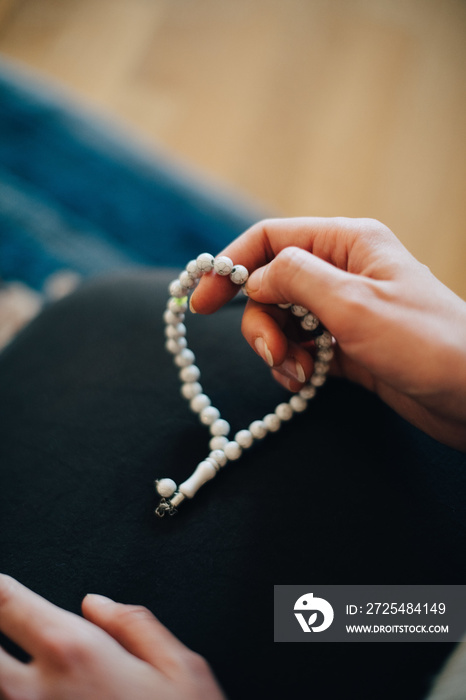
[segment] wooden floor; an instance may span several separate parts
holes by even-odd
[[[115,114],[141,132],[211,174],[261,200],[271,211],[286,215],[329,215],[372,216],[388,224],[410,249],[443,280],[466,299],[466,2],[460,0],[163,0],[0,0],[0,52],[64,83],[89,103]]]

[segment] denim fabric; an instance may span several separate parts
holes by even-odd
[[[0,276],[4,279],[19,279],[39,290],[48,274],[65,267],[86,276],[137,265],[181,266],[204,250],[216,252],[264,214],[239,196],[211,184],[199,174],[175,164],[161,153],[152,152],[122,129],[86,114],[48,85],[4,62],[0,74]]]

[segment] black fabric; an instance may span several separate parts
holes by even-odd
[[[97,279],[44,311],[0,356],[0,568],[58,605],[79,613],[81,598],[90,591],[149,607],[184,643],[206,656],[230,698],[423,698],[432,677],[451,650],[451,644],[279,644],[273,642],[273,584],[464,583],[466,456],[439,444],[408,425],[368,392],[341,380],[330,380],[305,411],[223,470],[173,517],[156,518],[153,479],[168,476],[180,483],[207,453],[208,433],[180,396],[177,371],[164,347],[162,314],[172,273],[149,271]],[[188,317],[188,339],[198,359],[204,388],[235,430],[267,412],[286,394],[271,380],[267,369],[240,337],[241,298],[211,317]]]

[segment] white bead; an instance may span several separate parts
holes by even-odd
[[[319,324],[319,320],[317,316],[310,312],[303,317],[301,321],[301,325],[304,330],[311,331],[315,330]]]
[[[182,382],[196,382],[200,377],[201,373],[199,368],[196,365],[192,364],[181,369],[179,373],[179,377]]]
[[[261,439],[265,437],[267,433],[267,429],[265,423],[261,420],[256,420],[249,425],[249,429],[254,438]]]
[[[228,439],[224,436],[213,436],[209,442],[209,446],[211,450],[215,451],[216,450],[221,450],[223,451],[224,446],[228,443]]]
[[[334,355],[334,352],[332,348],[326,348],[322,349],[319,349],[317,353],[317,359],[322,361],[325,362],[330,362]]]
[[[165,346],[168,352],[175,355],[179,353],[183,348],[179,341],[182,340],[186,341],[185,340],[184,338],[170,338],[166,341]],[[185,345],[186,347],[186,343],[185,341]]]
[[[300,396],[304,399],[308,400],[311,399],[315,396],[316,392],[316,388],[314,386],[307,384],[299,391],[299,396]]]
[[[281,421],[277,414],[272,413],[267,415],[262,419],[268,431],[275,432],[279,430],[281,423]]]
[[[187,305],[186,301],[175,297],[171,297],[167,303],[167,308],[171,311],[176,314],[184,314],[187,309]]]
[[[311,377],[310,382],[314,387],[318,387],[322,386],[325,382],[327,377],[326,376],[326,375],[315,374]]]
[[[329,366],[327,362],[317,361],[314,364],[314,373],[317,374],[325,374],[328,370]]]
[[[216,407],[208,406],[201,411],[200,416],[201,423],[205,425],[210,425],[218,419],[220,418],[220,412]]]
[[[242,453],[242,449],[240,445],[235,441],[231,441],[226,444],[224,448],[224,452],[227,458],[232,461],[239,459]]]
[[[303,317],[308,313],[308,309],[307,309],[303,306],[302,306],[294,304],[291,306],[291,310],[292,314],[298,317]]]
[[[290,302],[288,303],[278,304],[278,307],[282,309],[287,309],[291,307],[292,305],[292,303]]]
[[[189,498],[192,498],[201,486],[209,480],[215,477],[217,471],[211,462],[204,460],[198,464],[193,474],[184,482],[179,487],[179,491]]]
[[[171,296],[178,298],[182,298],[186,296],[187,290],[181,283],[178,279],[171,282],[169,286],[169,292]]]
[[[223,450],[219,449],[214,450],[209,453],[209,458],[211,458],[221,467],[225,466],[227,462],[227,458]]]
[[[249,276],[249,272],[248,272],[247,268],[242,265],[235,265],[231,271],[230,278],[232,282],[238,285],[243,285],[247,280]]]
[[[233,261],[229,257],[225,256],[220,256],[215,259],[214,265],[214,269],[219,275],[223,276],[227,276],[232,272],[233,266]]]
[[[324,331],[321,335],[315,338],[315,344],[318,348],[322,348],[325,349],[330,347],[332,343],[332,336],[328,331]]]
[[[194,363],[195,359],[195,355],[194,355],[193,351],[188,348],[184,348],[179,354],[175,355],[174,360],[175,364],[179,367],[185,367],[189,365]]]
[[[167,325],[165,328],[165,333],[166,337],[176,339],[186,334],[186,327],[183,323],[179,323],[176,325]]]
[[[293,410],[289,403],[281,403],[276,407],[275,412],[278,417],[283,421],[287,421],[290,420],[293,414]]]
[[[182,384],[181,389],[182,396],[186,399],[189,400],[193,399],[197,395],[202,393],[202,385],[198,382],[191,382]]]
[[[168,478],[163,478],[155,482],[157,491],[159,495],[165,498],[169,498],[177,489],[177,485],[172,479]]]
[[[176,325],[184,320],[184,314],[180,313],[175,313],[169,309],[166,309],[163,315],[163,318],[166,324]]]
[[[216,470],[217,471],[219,470],[220,466],[216,460],[209,456],[207,457],[206,457],[204,461],[209,462]]]
[[[202,393],[195,396],[190,402],[190,407],[193,412],[199,413],[205,408],[211,404],[210,398],[205,394]]]
[[[230,425],[226,420],[222,419],[217,419],[210,427],[210,432],[212,436],[225,436],[229,434],[230,430]]]
[[[186,271],[183,271],[179,276],[179,280],[181,284],[184,288],[190,289],[194,287],[196,283],[194,278]]]
[[[250,430],[243,429],[237,432],[234,439],[242,448],[250,448],[253,443],[253,435]]]
[[[196,260],[190,260],[186,266],[186,270],[189,274],[195,278],[199,278],[201,275],[201,271],[200,271]]]
[[[298,413],[304,411],[307,407],[307,402],[304,398],[299,395],[294,395],[290,400],[290,406],[292,407],[293,411],[298,412]]]
[[[214,258],[211,254],[207,253],[202,253],[197,257],[196,262],[199,269],[203,274],[209,272],[213,269],[214,263]]]

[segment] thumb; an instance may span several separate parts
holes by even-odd
[[[332,331],[337,331],[335,324],[339,316],[336,310],[346,298],[349,287],[357,276],[342,270],[303,249],[295,247],[286,247],[268,264],[255,270],[250,276],[246,285],[246,291],[254,301],[266,304],[292,303],[301,305],[317,314],[322,322]]]
[[[84,599],[82,605],[83,615],[90,621],[105,631],[130,653],[157,668],[167,675],[175,677],[179,660],[185,657],[189,650],[145,607],[117,603],[106,597],[94,594],[88,594]]]

